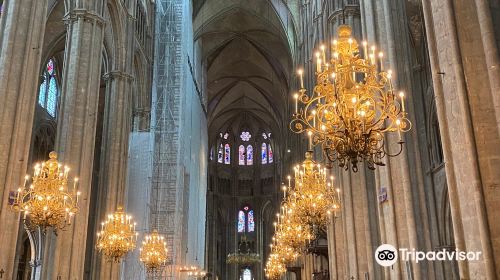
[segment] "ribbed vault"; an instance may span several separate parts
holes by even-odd
[[[207,89],[210,139],[214,139],[218,132],[230,129],[235,131],[240,127],[255,122],[262,128],[272,131],[278,138],[286,128],[285,124],[290,72],[293,67],[292,55],[294,50],[295,39],[289,36],[295,32],[288,30],[286,22],[292,21],[282,17],[272,1],[263,0],[245,1],[241,0],[231,1],[213,0],[203,1],[194,1],[194,23],[196,43],[201,47],[202,60],[207,70]],[[285,9],[281,8],[281,14]]]

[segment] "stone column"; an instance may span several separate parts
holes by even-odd
[[[103,76],[107,81],[105,103],[102,148],[102,155],[99,174],[101,174],[99,184],[98,197],[97,224],[105,218],[106,214],[115,212],[118,206],[125,207],[126,182],[129,138],[131,113],[130,110],[131,84],[134,77],[122,71],[112,71]],[[101,276],[95,279],[119,279],[120,267],[120,263],[110,262],[99,253],[99,261],[94,273]]]
[[[80,178],[79,188],[81,192],[80,209],[75,218],[74,224],[66,230],[59,233],[55,246],[51,262],[53,266],[48,273],[48,279],[83,279],[84,272],[85,250],[87,236],[87,232],[93,161],[96,130],[98,99],[102,58],[104,21],[102,17],[105,1],[88,0],[71,2],[66,16],[67,30],[65,54],[65,61],[59,119],[56,146],[62,160],[72,168],[72,172]]]
[[[8,204],[9,192],[16,190],[21,184],[27,169],[35,107],[38,89],[39,73],[41,62],[41,49],[44,37],[47,8],[47,0],[34,1],[28,0],[15,0],[4,2],[0,35],[0,82],[0,99],[2,103],[0,107],[0,148],[4,157],[0,162],[0,225],[10,230],[0,230],[0,244],[4,244],[0,254],[0,270],[4,271],[4,279],[14,279],[15,245],[18,237],[19,221],[19,214],[11,212]]]
[[[497,219],[499,211],[498,203],[500,195],[498,186],[499,182],[498,163],[499,152],[497,148],[499,144],[498,131],[498,89],[498,69],[491,64],[497,62],[498,51],[491,42],[491,28],[489,20],[485,17],[488,13],[488,8],[483,1],[445,1],[437,3],[425,0],[423,4],[433,82],[443,148],[456,247],[458,250],[481,251],[482,255],[479,261],[458,261],[460,275],[461,279],[496,279],[500,272],[498,257],[499,243],[500,231]]]

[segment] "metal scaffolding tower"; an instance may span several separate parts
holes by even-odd
[[[184,206],[182,196],[183,179],[179,172],[179,134],[182,79],[182,30],[183,0],[157,0],[156,5],[155,58],[153,88],[152,132],[154,140],[153,155],[153,169],[152,190],[150,214],[151,228],[155,228],[166,237],[169,251],[169,264],[165,269],[160,277],[154,279],[179,279],[177,267],[181,260],[182,253],[182,226],[178,225],[182,218]]]

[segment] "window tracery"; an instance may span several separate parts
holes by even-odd
[[[254,232],[255,230],[255,224],[254,211],[248,206],[244,206],[243,209],[238,212],[237,228],[238,232],[239,233],[243,233],[248,232],[246,233]]]
[[[44,108],[51,117],[56,117],[57,105],[57,101],[59,94],[59,90],[58,88],[56,74],[54,60],[50,58],[45,67],[42,77],[43,80],[39,88],[38,104],[43,108]]]

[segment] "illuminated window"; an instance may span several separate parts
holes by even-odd
[[[246,132],[242,132],[240,136],[241,140],[247,142],[245,141],[249,141],[251,137],[251,134],[249,132],[245,131]]]
[[[214,148],[212,147],[211,146],[209,158],[211,162],[212,161],[214,157]]]
[[[50,116],[55,117],[57,109],[57,101],[59,94],[56,77],[55,67],[53,59],[49,59],[42,75],[43,82],[40,86],[39,91],[38,103],[42,107],[47,111]]]
[[[223,146],[221,143],[218,150],[218,161],[219,163],[223,163]]]
[[[267,164],[268,160],[267,162],[267,145],[266,143],[262,143],[261,152],[262,165],[263,164]]]
[[[245,225],[246,223],[245,212],[241,210],[238,213],[238,232],[240,233],[245,232]]]
[[[255,224],[254,211],[252,210],[247,206],[246,205],[243,209],[238,212],[238,231],[239,233],[250,232],[254,232],[255,230]]]
[[[253,165],[253,149],[252,145],[248,145],[247,148],[247,165]]]
[[[239,165],[245,165],[245,147],[242,145],[240,145],[238,150],[239,156]]]
[[[254,232],[255,230],[254,214],[253,210],[250,210],[247,215],[247,219],[248,223],[247,228],[248,228],[248,232]]]
[[[229,144],[225,144],[224,149],[224,163],[226,164],[230,164],[230,146]]]
[[[243,270],[242,276],[242,280],[252,280],[252,273],[250,269],[249,268],[245,268],[247,269]]]
[[[268,147],[268,162],[271,163],[273,162],[273,154],[271,146],[271,144],[269,144]]]

